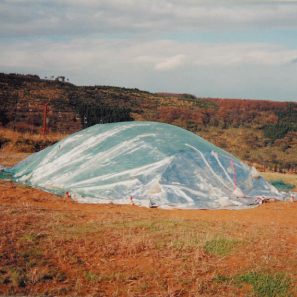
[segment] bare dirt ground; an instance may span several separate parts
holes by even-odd
[[[296,231],[297,203],[287,202],[268,203],[256,208],[247,210],[173,210],[149,209],[125,205],[106,204],[102,205],[80,204],[63,197],[58,197],[24,185],[11,184],[7,181],[0,180],[0,295],[13,296],[157,296],[297,296],[297,240]],[[10,166],[24,158],[24,154],[0,154],[0,164]]]

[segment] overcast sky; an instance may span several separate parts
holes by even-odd
[[[297,101],[297,1],[225,1],[173,0],[11,0],[0,0],[0,72],[9,72],[37,74],[42,78],[63,75],[76,85],[108,85],[142,89],[153,92],[165,92],[190,93],[200,97],[262,99],[282,101]]]

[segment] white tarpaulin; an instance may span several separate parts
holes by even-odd
[[[129,203],[132,195],[134,204],[147,205],[149,200],[151,204],[156,206],[182,208],[182,209],[247,208],[261,203],[260,197],[283,199],[280,193],[256,171],[233,156],[194,134],[178,127],[166,124],[151,122],[123,122],[93,126],[70,136],[50,147],[29,157],[12,168],[6,168],[2,173],[2,178],[8,177],[19,183],[23,183],[62,195],[67,191],[75,201],[91,203],[106,203],[110,202],[122,204]]]

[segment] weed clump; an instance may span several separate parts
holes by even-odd
[[[99,282],[100,280],[100,276],[95,273],[91,271],[87,271],[85,274],[85,277],[87,281],[92,282]]]
[[[249,271],[244,274],[237,275],[233,277],[227,277],[222,275],[218,275],[214,280],[215,284],[221,284],[225,282],[229,282],[229,283],[239,287],[243,284],[247,284],[252,286],[252,296],[269,297],[273,296],[278,297],[290,296],[290,291],[292,287],[291,281],[288,276],[282,273],[275,273],[275,274],[255,272],[253,271]]]
[[[224,256],[230,253],[235,247],[235,246],[240,242],[235,240],[231,240],[220,238],[216,239],[214,239],[206,242],[203,248],[204,252],[212,254],[219,256]]]
[[[288,296],[291,286],[291,282],[289,278],[284,274],[278,273],[274,274],[264,273],[263,274],[251,271],[245,274],[236,276],[235,281],[237,283],[244,283],[249,284],[253,286],[253,290],[257,296]]]

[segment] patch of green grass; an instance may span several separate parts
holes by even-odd
[[[126,273],[119,272],[115,271],[113,271],[113,272],[109,274],[101,275],[101,279],[107,281],[117,281],[121,280],[120,281],[124,280],[128,278]]]
[[[252,271],[248,271],[247,273],[239,275],[232,277],[227,277],[219,274],[214,280],[214,283],[218,284],[222,284],[224,282],[229,282],[236,286],[241,287],[241,284],[247,284],[252,285],[252,296],[263,297],[283,297],[292,296],[291,292],[292,286],[291,280],[285,274],[279,273],[274,274],[266,273],[261,273]]]
[[[27,270],[35,266],[41,262],[35,258],[31,259],[27,259],[26,263],[25,261],[26,268]]]
[[[10,280],[14,286],[24,287],[26,283],[27,278],[26,277],[21,269],[12,269],[12,271],[10,276]]]
[[[244,274],[235,276],[235,283],[242,283],[249,284],[253,286],[253,290],[256,296],[266,297],[275,296],[281,297],[282,296],[290,296],[290,290],[292,286],[290,279],[284,274],[278,273],[274,274],[264,273],[260,273],[251,271]]]
[[[173,246],[175,251],[181,251],[185,246],[185,241],[182,239],[177,239],[179,240],[174,240],[173,242]]]
[[[213,281],[215,282],[213,283],[220,284],[224,282],[230,281],[231,279],[231,278],[224,276],[219,274],[220,275],[217,275],[216,279],[215,277]]]
[[[34,242],[36,238],[36,235],[31,233],[29,233],[25,234],[21,239],[20,237],[20,241]]]
[[[42,250],[40,246],[34,246],[26,250],[20,252],[16,255],[20,258],[26,259],[27,258],[40,258],[38,257],[42,256]]]
[[[128,228],[133,229],[140,228],[145,229],[150,232],[154,232],[158,231],[167,230],[170,228],[174,228],[179,226],[181,223],[180,221],[174,220],[158,219],[153,221],[151,220],[136,220],[130,219],[128,220],[126,219],[121,222],[117,222],[118,225],[123,227],[124,228]],[[108,226],[111,227],[115,227],[113,226]]]
[[[220,238],[216,239],[214,239],[206,242],[203,248],[203,250],[207,253],[213,254],[219,256],[224,256],[228,254],[235,248],[238,243],[239,245],[239,241],[233,240],[231,240]]]
[[[158,249],[162,249],[166,247],[166,246],[164,242],[156,241],[154,244],[155,248]]]
[[[91,271],[87,271],[89,272],[86,272],[85,277],[89,282],[99,282],[101,278],[100,277],[100,276],[95,273]]]
[[[23,287],[25,287],[27,279],[26,275],[25,274],[22,269],[17,268],[13,267],[3,267],[2,271],[1,269],[0,284],[11,283],[12,286]]]
[[[58,234],[62,235],[68,238],[74,235],[85,235],[94,234],[102,232],[103,228],[101,226],[91,225],[81,225],[73,223],[67,224],[68,225],[61,224],[56,222],[56,223],[49,224],[50,227],[54,229],[55,233]]]

